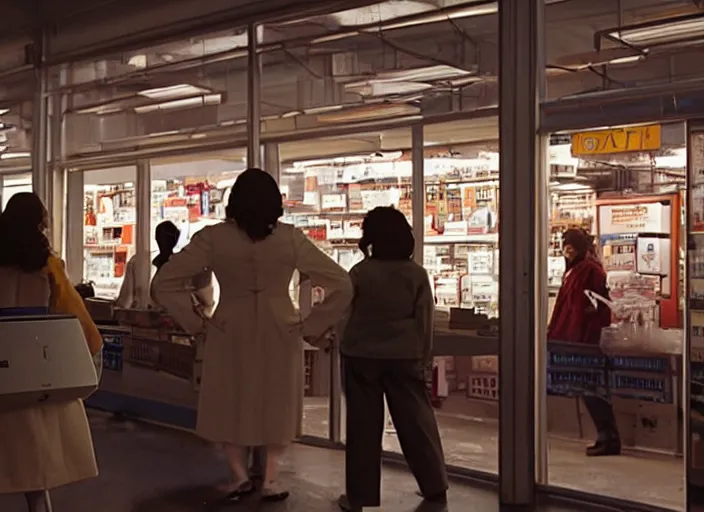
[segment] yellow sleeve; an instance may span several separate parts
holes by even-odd
[[[67,275],[61,260],[54,256],[50,256],[47,266],[51,279],[51,294],[50,309],[52,313],[69,314],[77,317],[81,325],[90,350],[91,354],[96,354],[101,349],[103,344],[102,337],[86,308],[82,299],[70,281]]]

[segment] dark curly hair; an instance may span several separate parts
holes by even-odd
[[[402,212],[392,207],[377,207],[370,211],[365,218],[362,225],[363,235],[359,243],[359,247],[366,257],[383,260],[409,260],[414,254],[415,242],[412,229]]]
[[[36,194],[28,192],[14,194],[8,202],[5,209],[0,215],[0,266],[7,267],[17,267],[24,272],[30,273],[38,271],[45,267],[51,254],[50,244],[45,234],[48,224],[48,213],[40,198]]]
[[[252,241],[260,241],[272,234],[278,220],[283,214],[283,199],[279,188],[273,177],[261,169],[251,168],[240,174],[233,185],[226,209],[226,217],[235,221],[240,229],[244,230]]]

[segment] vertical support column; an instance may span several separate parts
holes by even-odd
[[[32,128],[32,185],[34,191],[42,200],[50,213],[52,211],[50,200],[49,174],[47,168],[48,101],[47,93],[48,71],[44,64],[45,46],[46,39],[43,33],[39,33],[34,40],[35,95],[33,105]]]
[[[51,148],[50,158],[51,166],[49,173],[49,178],[50,187],[48,192],[51,196],[51,206],[50,225],[52,246],[54,250],[65,256],[65,229],[64,231],[66,212],[66,171],[61,167],[65,154],[65,124],[64,113],[66,109],[66,99],[64,95],[57,94],[51,98],[51,116],[50,135],[49,139]],[[62,69],[57,85],[61,86],[65,83],[66,71]]]
[[[414,259],[418,264],[423,265],[424,255],[424,243],[425,227],[424,223],[425,215],[425,198],[426,200],[424,177],[424,126],[420,124],[412,125],[412,224],[415,241],[415,248]]]
[[[151,274],[150,261],[151,251],[150,247],[151,209],[151,166],[149,160],[141,160],[137,162],[136,175],[136,257],[136,282],[135,297],[139,306],[144,308],[149,303]]]
[[[536,243],[535,280],[538,284],[535,289],[536,320],[535,331],[535,417],[535,460],[536,482],[543,485],[548,483],[547,405],[547,339],[548,311],[548,263],[549,221],[548,202],[549,192],[548,188],[550,168],[549,159],[549,136],[540,136],[538,144],[538,167],[536,177],[536,220],[535,237]]]
[[[539,168],[537,149],[538,111],[538,46],[543,0],[500,0],[499,4],[500,178],[500,346],[500,434],[499,453],[500,503],[507,506],[532,506],[534,502],[535,480],[535,427],[534,392],[536,332],[536,285],[536,280],[537,244],[535,229],[541,220],[537,218],[536,203]]]
[[[263,170],[273,176],[277,183],[280,183],[281,172],[280,165],[280,158],[279,145],[276,143],[265,143],[263,146]]]
[[[261,75],[262,71],[261,60],[258,50],[258,28],[256,24],[250,24],[248,27],[248,61],[247,84],[247,109],[248,115],[247,119],[248,133],[247,162],[247,167],[261,167],[261,152],[260,143],[261,121],[260,99],[261,95]]]
[[[78,283],[82,281],[83,277],[83,271],[84,257],[83,253],[84,221],[84,171],[67,172],[66,183],[66,242],[65,257],[67,269],[70,278],[73,283]]]

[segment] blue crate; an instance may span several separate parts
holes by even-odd
[[[123,365],[123,354],[124,348],[121,344],[115,343],[106,343],[103,348],[103,370],[122,371]]]

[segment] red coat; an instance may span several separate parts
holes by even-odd
[[[599,262],[593,258],[587,257],[566,272],[556,301],[551,320],[548,327],[548,340],[599,345],[601,329],[610,325],[611,319],[611,310],[601,302],[595,310],[584,293],[585,290],[591,290],[604,297],[608,297],[605,271]]]

